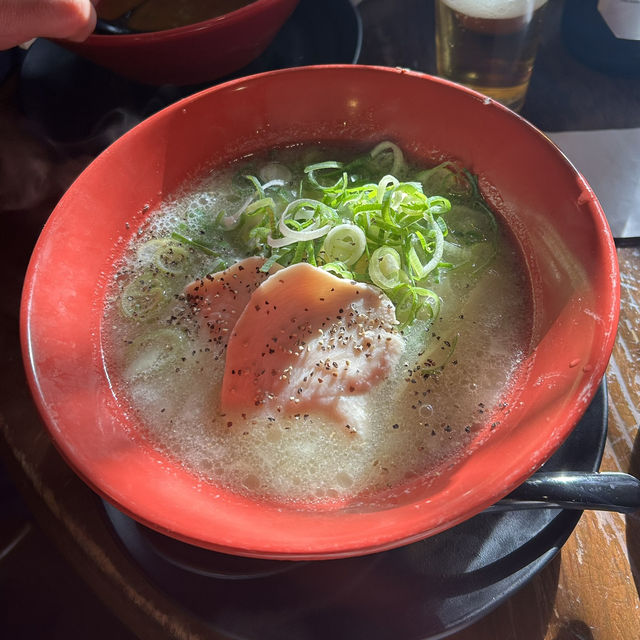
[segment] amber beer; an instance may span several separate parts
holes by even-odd
[[[488,95],[515,110],[520,109],[524,101],[534,63],[537,48],[542,28],[543,14],[547,0],[436,0],[436,46],[438,74]]]

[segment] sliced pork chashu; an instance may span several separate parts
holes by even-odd
[[[357,430],[363,418],[363,396],[389,376],[399,360],[404,342],[394,328],[396,322],[393,304],[384,294],[370,286],[341,279],[308,264],[300,263],[284,269],[271,276],[254,291],[235,325],[228,343],[222,394],[222,409],[226,411],[260,408],[273,413],[300,414],[319,412],[349,428]]]

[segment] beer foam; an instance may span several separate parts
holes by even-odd
[[[546,4],[547,0],[442,0],[442,2],[453,10],[471,17],[485,19],[512,19],[520,17],[533,12]]]

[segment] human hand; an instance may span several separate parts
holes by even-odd
[[[95,28],[96,14],[94,7],[96,0],[0,0],[0,50],[7,49],[37,37],[47,37],[79,41],[86,39]]]

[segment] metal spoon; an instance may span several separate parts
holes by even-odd
[[[112,20],[106,20],[98,17],[96,23],[95,32],[99,34],[108,35],[122,35],[139,33],[141,32],[126,25],[133,12],[139,8],[149,0],[141,0],[136,3],[123,14]]]
[[[556,508],[582,510],[586,509],[632,513],[640,508],[640,480],[629,474],[616,472],[540,472],[533,475],[510,494],[486,510],[491,512],[543,508]]]
[[[114,21],[109,21],[99,18],[96,21],[95,33],[102,35],[124,35],[138,33],[138,31],[132,29],[126,25],[126,19],[128,19],[130,12],[128,12]]]

